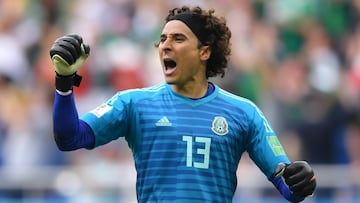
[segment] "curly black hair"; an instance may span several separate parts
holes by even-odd
[[[207,62],[207,66],[206,75],[207,78],[212,77],[219,75],[224,78],[225,72],[225,68],[227,68],[229,57],[231,53],[230,44],[231,32],[226,23],[226,19],[221,16],[215,16],[214,13],[215,13],[214,9],[204,10],[198,6],[191,8],[187,6],[183,6],[180,8],[175,8],[171,9],[165,19],[165,23],[169,22],[172,17],[184,12],[188,13],[190,12],[193,14],[200,16],[204,20],[205,24],[203,25],[207,33],[211,33],[206,37],[206,39],[202,44],[199,40],[199,47],[205,45],[210,47],[211,51],[211,55]]]

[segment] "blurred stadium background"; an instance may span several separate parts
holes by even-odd
[[[48,51],[54,39],[68,33],[79,33],[91,45],[91,55],[80,72],[84,76],[82,86],[75,91],[80,114],[93,108],[119,90],[155,84],[162,81],[162,75],[154,42],[158,40],[163,20],[169,8],[181,5],[200,5],[206,8],[215,8],[217,13],[226,17],[233,34],[232,40],[233,50],[229,69],[224,79],[214,78],[215,82],[227,90],[252,100],[259,105],[272,124],[291,159],[306,160],[315,167],[319,187],[314,196],[304,202],[360,202],[360,28],[360,0],[178,0],[24,0],[0,0],[0,203],[79,202],[135,202],[135,171],[130,151],[123,139],[92,151],[84,150],[63,153],[57,150],[52,137],[52,101],[54,94],[54,74]],[[238,188],[233,202],[285,202],[245,154],[239,166]]]

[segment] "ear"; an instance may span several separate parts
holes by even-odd
[[[210,46],[206,45],[208,46],[204,46],[200,47],[199,56],[200,56],[200,60],[201,60],[205,61],[209,59],[211,54],[211,50]]]

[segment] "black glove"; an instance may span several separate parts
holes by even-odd
[[[305,161],[295,161],[290,164],[286,165],[282,174],[284,178],[285,182],[293,193],[294,194],[299,197],[303,197],[304,198],[313,194],[315,190],[316,186],[316,179],[313,170],[309,164]]]
[[[79,75],[75,74],[85,61],[89,55],[90,51],[90,47],[84,44],[81,36],[74,34],[70,34],[59,38],[55,41],[50,50],[50,54],[52,62],[53,62],[56,74],[56,81],[55,85],[57,90],[63,91],[67,91],[72,89],[74,85],[79,86],[81,81],[81,77]]]

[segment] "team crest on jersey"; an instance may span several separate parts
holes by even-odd
[[[227,134],[228,132],[228,125],[227,121],[224,117],[220,116],[216,116],[215,118],[214,116],[214,119],[212,123],[212,131],[218,135],[220,135],[222,136]]]

